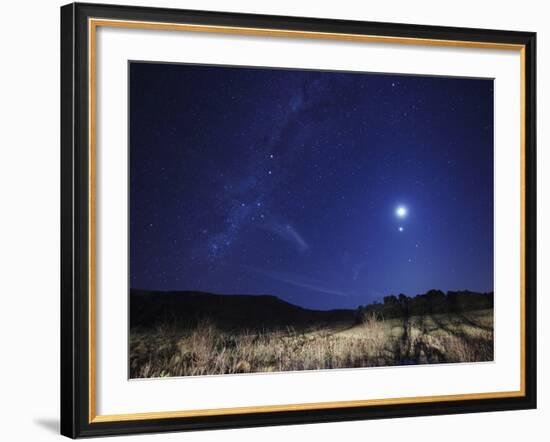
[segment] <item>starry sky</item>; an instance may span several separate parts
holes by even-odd
[[[385,295],[402,293],[413,296],[431,289],[493,291],[493,80],[460,78],[130,62],[130,212],[130,287],[151,290],[195,290],[223,294],[272,294],[297,305],[314,309],[352,308],[382,299]]]

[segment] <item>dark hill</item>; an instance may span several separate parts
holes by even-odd
[[[317,325],[340,321],[353,321],[356,317],[356,310],[332,310],[328,311],[310,310],[291,304],[271,295],[220,295],[208,293],[183,291],[173,292],[165,292],[145,291],[132,289],[130,295],[130,327],[148,328],[160,324],[173,324],[188,327],[193,327],[200,321],[206,319],[213,321],[218,326],[226,328],[264,328],[299,327]]]

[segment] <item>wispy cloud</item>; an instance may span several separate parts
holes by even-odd
[[[304,252],[309,249],[309,245],[301,234],[291,224],[287,223],[281,223],[273,221],[265,225],[265,228],[269,231],[275,234],[280,238],[286,241],[294,247],[300,252]]]
[[[287,284],[317,292],[339,296],[348,296],[348,293],[327,287],[321,281],[303,276],[285,272],[280,272],[260,269],[250,266],[242,266],[250,271],[263,275],[274,280],[283,282]]]

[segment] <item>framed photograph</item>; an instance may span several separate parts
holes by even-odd
[[[535,33],[88,4],[72,4],[61,7],[61,433],[72,437],[289,424],[536,408]]]

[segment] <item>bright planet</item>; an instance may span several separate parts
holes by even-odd
[[[407,208],[404,206],[398,206],[395,211],[396,215],[400,218],[404,218],[407,214]]]

